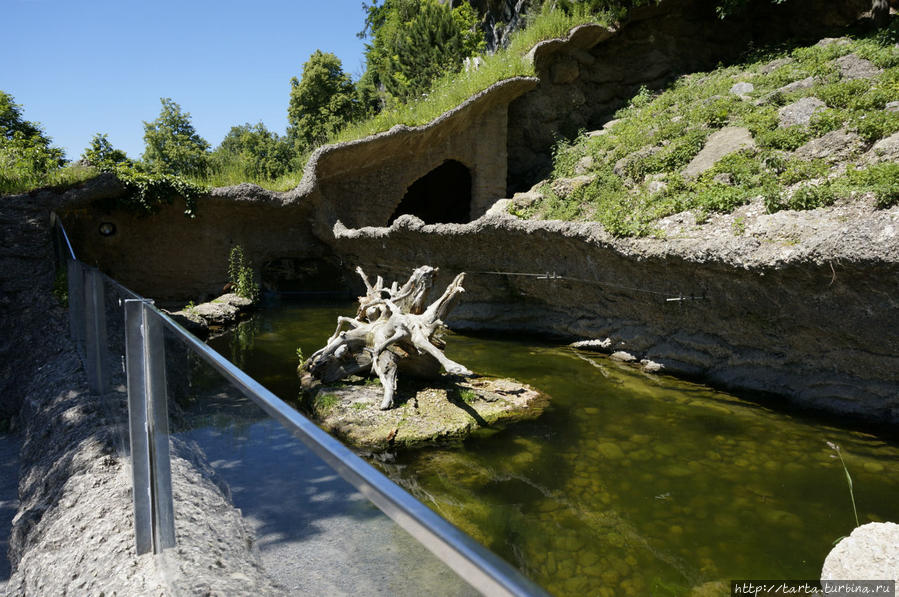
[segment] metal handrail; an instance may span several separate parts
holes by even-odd
[[[548,595],[544,590],[526,578],[516,569],[441,517],[309,420],[166,315],[154,307],[148,305],[149,309],[157,314],[168,328],[182,339],[201,357],[271,416],[277,420],[373,503],[469,583],[485,595]]]
[[[71,244],[70,240],[60,219],[55,212],[51,212],[50,217],[51,223],[51,227],[58,230],[62,236],[69,253],[70,258],[75,261],[78,261]]]
[[[549,596],[546,592],[505,561],[441,517],[260,384],[181,326],[147,300],[104,274],[97,272],[107,284],[114,286],[123,294],[141,302],[145,315],[158,317],[160,322],[188,345],[191,349],[270,416],[278,421],[364,496],[466,581],[483,594],[490,596]],[[61,221],[51,213],[52,222],[60,231],[66,242],[72,260],[80,266],[87,267],[76,259]]]

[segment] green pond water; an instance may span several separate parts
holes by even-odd
[[[554,595],[686,595],[698,588],[706,595],[728,595],[730,579],[811,579],[820,577],[821,566],[835,540],[852,532],[855,522],[845,472],[827,441],[838,444],[852,478],[860,523],[899,519],[899,444],[894,439],[849,429],[784,410],[778,411],[697,385],[662,376],[651,376],[598,355],[531,340],[475,337],[458,334],[449,336],[447,355],[481,374],[512,377],[550,394],[552,405],[538,420],[473,437],[462,444],[370,458],[374,464],[430,507],[513,564]],[[294,403],[298,390],[296,348],[310,355],[333,333],[337,315],[355,311],[351,304],[315,305],[285,302],[274,305],[210,344],[282,398]]]

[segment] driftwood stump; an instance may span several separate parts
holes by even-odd
[[[383,387],[383,398],[379,408],[384,410],[393,407],[398,371],[418,377],[437,378],[443,369],[452,374],[473,375],[470,370],[446,357],[443,352],[446,343],[438,336],[443,324],[442,320],[453,307],[459,295],[464,291],[462,284],[464,273],[458,274],[438,299],[425,308],[425,300],[434,280],[437,269],[429,266],[423,266],[416,269],[402,288],[395,282],[388,288],[384,286],[383,277],[378,276],[373,285],[360,267],[355,268],[366,286],[366,295],[359,298],[359,306],[355,318],[339,316],[336,331],[324,346],[300,366],[306,374],[326,384],[354,375],[377,374]]]

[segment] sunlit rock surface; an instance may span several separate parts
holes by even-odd
[[[386,411],[378,410],[382,392],[380,384],[367,384],[320,388],[309,401],[311,410],[322,427],[357,448],[376,451],[412,447],[463,439],[478,430],[535,418],[542,413],[549,401],[549,397],[529,386],[512,380],[485,377],[457,378],[447,376],[436,383],[399,386],[396,408]]]

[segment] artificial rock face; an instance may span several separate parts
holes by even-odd
[[[471,375],[472,371],[446,357],[442,350],[446,344],[439,338],[439,332],[443,327],[442,319],[453,307],[459,294],[465,291],[461,285],[465,274],[459,273],[440,297],[424,309],[424,303],[438,269],[428,266],[416,268],[402,288],[395,282],[387,289],[380,275],[373,286],[361,268],[356,269],[366,286],[366,295],[359,298],[359,307],[355,318],[339,316],[336,331],[325,345],[301,365],[301,371],[310,377],[326,384],[354,375],[377,374],[383,387],[383,398],[379,408],[385,410],[393,407],[398,369],[420,377],[438,377],[442,368],[455,375]],[[346,323],[348,330],[341,330]]]

